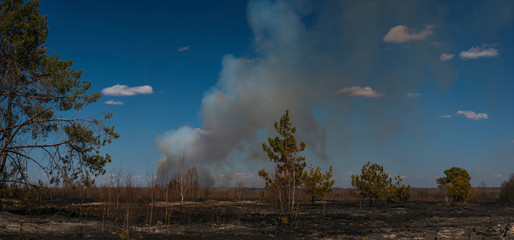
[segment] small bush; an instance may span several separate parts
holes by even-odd
[[[511,174],[509,180],[502,183],[500,191],[499,198],[500,202],[507,204],[514,204],[514,174]]]
[[[468,199],[470,195],[471,186],[469,182],[471,178],[469,174],[465,169],[456,167],[451,168],[444,171],[445,177],[441,177],[436,180],[438,187],[444,191],[446,196],[446,200],[450,198],[455,202],[462,202]]]
[[[407,201],[409,199],[410,193],[410,185],[406,185],[408,186],[398,184],[397,186],[393,186],[392,188],[393,192],[393,200],[403,201]]]
[[[372,163],[368,161],[367,163],[363,165],[360,175],[352,175],[352,186],[356,188],[357,191],[352,192],[353,195],[362,199],[368,199],[371,206],[378,201],[384,200],[385,201],[404,201],[409,198],[410,190],[410,185],[406,186],[401,183],[403,178],[399,175],[395,177],[396,183],[393,185],[390,175],[384,171],[384,167],[376,163]]]
[[[371,207],[376,202],[382,200],[386,200],[390,194],[390,187],[392,184],[392,180],[389,174],[385,172],[383,166],[376,163],[372,163],[368,161],[362,167],[360,175],[351,175],[352,180],[351,185],[357,189],[357,191],[353,192],[354,196],[358,197],[362,199],[368,199]]]

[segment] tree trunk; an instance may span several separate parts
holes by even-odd
[[[12,113],[12,105],[13,97],[12,93],[9,97],[9,101],[7,109],[5,118],[7,122],[6,130],[8,130],[3,135],[4,140],[4,144],[2,147],[1,157],[0,168],[0,181],[3,181],[4,176],[5,172],[4,172],[7,161],[8,153],[9,146],[12,140],[12,135],[13,129],[11,128],[14,124]],[[2,196],[0,195],[0,200]],[[1,194],[1,190],[0,193]]]
[[[326,199],[326,195],[325,193],[323,200],[323,216],[325,216],[325,211]]]

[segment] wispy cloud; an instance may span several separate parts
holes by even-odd
[[[382,96],[386,94],[382,93],[379,93],[374,90],[370,87],[369,86],[363,87],[354,86],[352,87],[348,87],[340,89],[336,92],[339,94],[346,94],[349,96],[361,96],[371,98],[377,98]]]
[[[452,54],[442,53],[440,56],[440,60],[442,61],[446,61],[451,59],[456,55]]]
[[[449,115],[439,115],[439,118],[450,118],[453,116]]]
[[[420,93],[408,93],[405,95],[411,98],[416,98],[422,96],[422,94]]]
[[[460,58],[464,59],[464,60],[481,58],[482,57],[494,57],[499,55],[498,50],[492,47],[487,48],[473,47],[466,51],[463,51],[459,54]]]
[[[152,87],[148,85],[132,87],[128,87],[127,85],[123,85],[117,84],[111,87],[105,88],[101,91],[102,94],[112,96],[131,96],[139,94],[151,94],[153,93],[153,89]]]
[[[112,105],[121,105],[125,104],[121,101],[108,100],[104,102],[105,104]]]
[[[181,52],[186,51],[190,49],[190,46],[186,46],[178,48],[178,51]]]
[[[432,30],[433,26],[429,25],[425,27],[425,29],[420,32],[417,33],[410,31],[406,25],[399,25],[390,29],[383,39],[385,43],[386,42],[401,43],[406,42],[412,40],[424,40],[428,35],[433,34]]]
[[[457,114],[465,116],[465,117],[470,119],[477,120],[488,119],[488,115],[485,113],[476,113],[473,111],[466,110],[466,111],[459,110],[455,113]]]

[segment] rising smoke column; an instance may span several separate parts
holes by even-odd
[[[258,139],[257,133],[263,130],[267,132],[275,121],[283,114],[286,109],[291,109],[295,116],[295,124],[305,132],[303,140],[314,150],[318,147],[321,158],[326,158],[322,150],[324,139],[323,131],[313,114],[313,109],[318,93],[313,91],[318,88],[317,83],[298,71],[305,63],[302,56],[293,56],[301,53],[301,40],[305,34],[305,30],[296,12],[286,4],[273,4],[269,2],[255,2],[249,4],[248,13],[248,19],[254,33],[261,57],[254,59],[237,58],[231,55],[226,55],[223,59],[222,68],[217,86],[207,91],[202,101],[202,107],[200,113],[204,129],[208,130],[210,134],[202,134],[189,127],[182,127],[158,137],[156,141],[159,149],[164,156],[160,163],[159,168],[165,168],[166,162],[173,161],[186,149],[188,161],[191,165],[212,167],[227,164],[227,160],[233,152],[246,153],[243,160],[249,161],[263,158],[261,147],[262,139]]]
[[[434,68],[441,85],[452,84],[456,76],[451,70],[442,66],[439,60],[422,60],[422,66],[408,64],[414,60],[426,59],[424,50],[414,50],[404,66],[384,66],[392,69],[385,74],[373,72],[380,64],[384,34],[392,27],[380,19],[391,17],[383,14],[384,9],[395,9],[395,5],[383,6],[382,1],[350,4],[334,1],[251,1],[248,6],[248,23],[253,32],[256,58],[248,59],[228,55],[223,58],[221,71],[217,84],[205,93],[200,112],[204,130],[196,130],[190,127],[182,127],[159,136],[156,140],[159,149],[163,154],[158,167],[160,172],[176,160],[178,155],[186,151],[189,164],[202,167],[206,176],[203,183],[212,183],[212,178],[206,170],[230,173],[232,164],[236,161],[252,166],[262,166],[259,160],[266,159],[261,147],[267,136],[275,136],[272,127],[287,108],[291,110],[292,120],[298,131],[298,138],[307,144],[308,154],[317,160],[328,161],[334,150],[326,147],[328,128],[331,135],[330,139],[340,144],[335,150],[348,152],[356,138],[364,138],[360,142],[383,143],[402,130],[402,120],[389,113],[389,106],[395,106],[394,111],[408,110],[411,106],[400,97],[420,83],[419,76],[415,76],[416,68]],[[356,99],[336,94],[339,89],[354,86],[371,86],[387,95],[379,100],[371,101],[359,110],[362,117],[359,124],[372,130],[370,136],[361,136],[359,132],[352,131],[353,114]],[[403,18],[424,17],[417,11],[425,6],[411,6],[412,12]],[[399,68],[407,70],[398,73]]]

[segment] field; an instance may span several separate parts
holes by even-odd
[[[295,224],[279,225],[274,211],[268,204],[259,200],[260,189],[216,189],[200,190],[194,202],[189,199],[182,203],[173,192],[162,188],[92,188],[69,189],[49,188],[46,192],[34,197],[30,206],[24,199],[3,199],[4,211],[0,212],[0,239],[207,239],[407,239],[514,239],[514,208],[494,203],[498,193],[498,188],[473,188],[472,197],[466,204],[445,204],[444,198],[438,189],[411,189],[411,200],[406,202],[382,203],[372,207],[351,197],[347,189],[336,189],[325,202],[305,203]],[[324,204],[326,214],[323,213]]]

